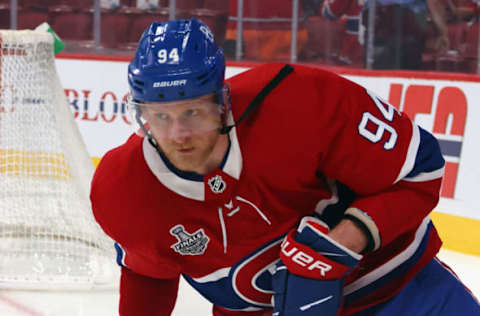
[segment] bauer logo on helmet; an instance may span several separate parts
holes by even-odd
[[[173,80],[171,81],[167,81],[155,82],[153,83],[153,87],[156,88],[161,87],[159,88],[165,87],[169,87],[184,86],[187,84],[187,80]]]

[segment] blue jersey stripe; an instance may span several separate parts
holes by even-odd
[[[444,166],[445,162],[442,155],[438,141],[434,136],[420,127],[419,126],[420,134],[420,143],[416,154],[415,161],[413,168],[406,177],[414,177],[420,173],[431,172],[440,169]]]
[[[125,254],[126,254],[124,250],[119,244],[115,242],[114,244],[114,248],[115,248],[117,254],[116,259],[117,264],[122,267],[127,267],[125,263]]]

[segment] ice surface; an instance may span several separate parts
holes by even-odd
[[[12,291],[2,290],[0,294],[0,315],[5,316],[111,316],[118,315],[117,309],[118,299],[117,291],[106,290],[102,291],[55,292],[37,291]],[[463,282],[469,287],[476,296],[480,298],[480,257],[472,256],[442,249],[438,257],[452,268]],[[173,316],[194,316],[211,315],[211,305],[192,289],[187,283],[182,280],[178,299]]]

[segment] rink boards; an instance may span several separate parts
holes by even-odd
[[[441,193],[441,200],[432,217],[442,237],[446,248],[472,254],[480,255],[480,194],[478,194],[480,186],[480,151],[478,138],[480,134],[480,87],[480,77],[469,75],[430,73],[354,70],[342,68],[329,68],[336,72],[374,92],[414,119],[416,123],[434,134],[439,140],[446,161],[445,178]],[[123,143],[133,130],[125,108],[125,101],[128,89],[126,77],[128,60],[123,58],[115,58],[75,56],[70,55],[57,59],[57,67],[67,98],[93,161],[97,163],[106,151]],[[227,77],[243,71],[253,65],[237,64],[228,64]]]

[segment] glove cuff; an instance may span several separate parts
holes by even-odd
[[[348,208],[345,213],[343,217],[352,221],[364,232],[368,239],[366,248],[361,252],[364,253],[376,250],[381,246],[381,241],[380,234],[378,228],[372,218],[368,214],[357,208]]]

